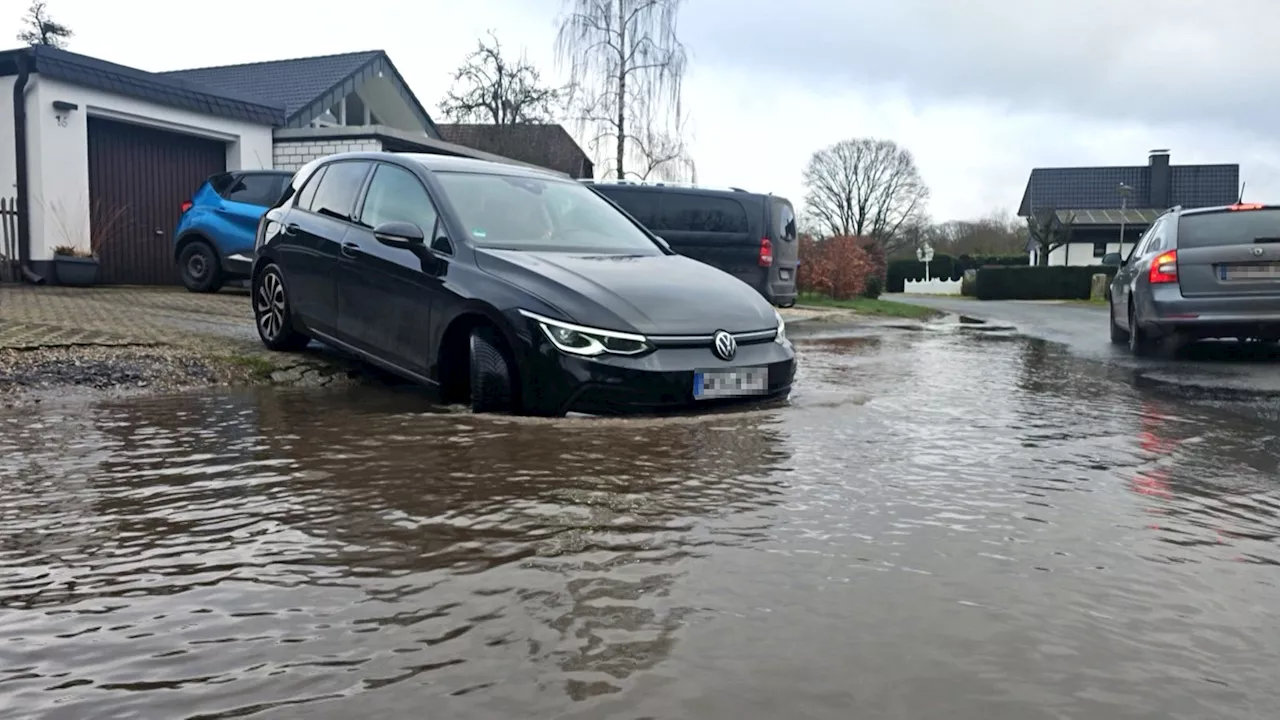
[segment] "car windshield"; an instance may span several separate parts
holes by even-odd
[[[481,248],[539,251],[585,252],[603,254],[657,255],[663,252],[642,230],[591,189],[577,182],[504,175],[457,172],[438,172],[436,176],[464,225],[472,243]]]

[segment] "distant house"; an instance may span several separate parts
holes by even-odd
[[[1018,212],[1020,218],[1053,210],[1063,222],[1073,218],[1073,242],[1051,251],[1049,265],[1097,265],[1107,253],[1127,253],[1145,230],[1162,212],[1171,207],[1204,207],[1231,204],[1239,198],[1239,164],[1171,165],[1168,150],[1152,150],[1147,165],[1032,169]],[[1032,239],[1028,245],[1032,265],[1038,262],[1039,247]],[[1128,188],[1126,198],[1121,192],[1122,185]]]
[[[17,256],[31,271],[48,279],[54,247],[61,245],[87,245],[101,215],[113,216],[112,231],[101,246],[101,282],[160,285],[177,282],[171,235],[184,203],[207,177],[228,170],[266,168],[294,169],[317,157],[348,150],[387,150],[447,154],[526,164],[446,140],[384,51],[374,51],[158,73],[148,72],[45,46],[0,51],[0,198],[19,200]],[[18,87],[24,102],[12,102]]]
[[[594,178],[594,163],[564,128],[557,124],[527,124],[505,125],[483,124],[438,124],[441,138],[453,143],[563,172],[574,178]]]

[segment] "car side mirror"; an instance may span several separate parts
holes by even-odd
[[[401,249],[411,249],[422,246],[424,242],[424,235],[421,229],[414,224],[405,222],[393,221],[380,224],[374,230],[374,236],[382,244]]]
[[[1109,253],[1104,255],[1101,262],[1103,266],[1112,266],[1119,267],[1123,265],[1123,257],[1118,253]]]

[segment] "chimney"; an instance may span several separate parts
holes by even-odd
[[[1154,149],[1149,152],[1149,208],[1167,209],[1172,206],[1171,174],[1168,149]]]

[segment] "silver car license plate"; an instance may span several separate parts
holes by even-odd
[[[768,369],[764,367],[748,367],[729,370],[699,371],[694,373],[693,395],[695,399],[707,399],[751,395],[766,394],[768,387]]]

